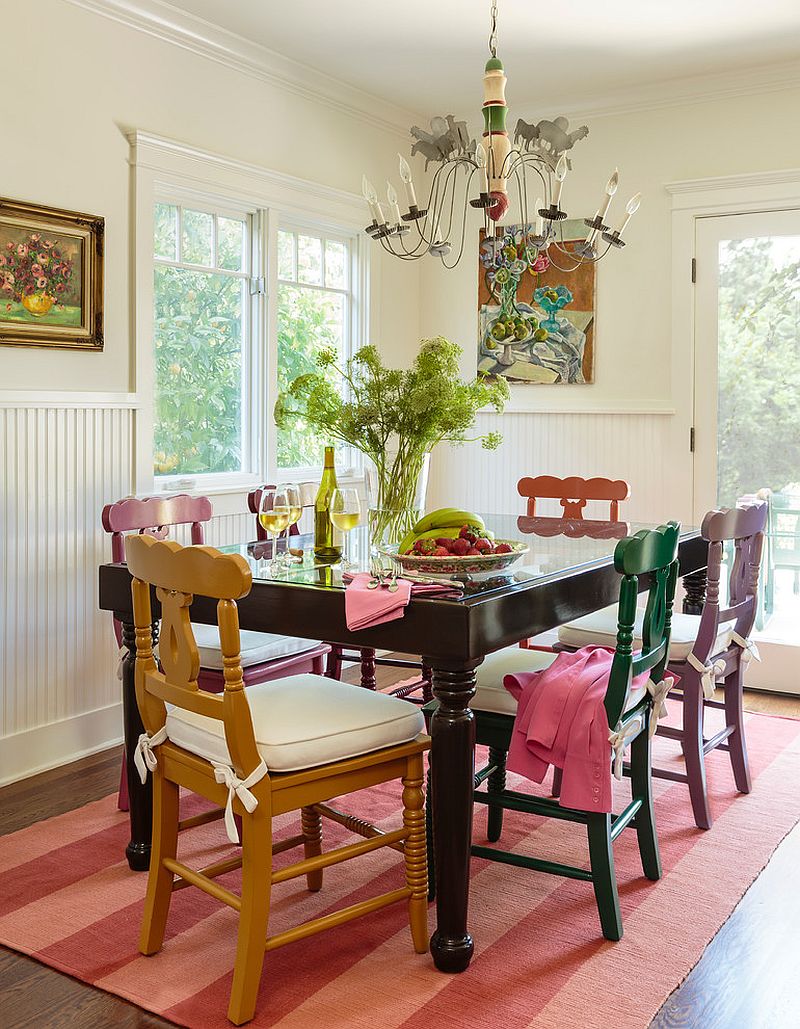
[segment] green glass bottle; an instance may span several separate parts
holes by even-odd
[[[324,468],[319,488],[315,501],[315,527],[314,550],[315,557],[328,561],[335,561],[341,559],[341,547],[337,545],[336,530],[330,519],[330,510],[332,494],[337,487],[337,481],[334,463],[334,447],[325,447],[324,456]]]

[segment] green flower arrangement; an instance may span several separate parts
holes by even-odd
[[[459,363],[463,348],[442,337],[424,340],[409,370],[386,369],[375,346],[364,346],[340,367],[338,353],[326,348],[317,357],[319,371],[297,377],[279,396],[273,413],[278,428],[291,430],[299,420],[314,428],[323,438],[338,440],[357,448],[374,463],[377,488],[372,537],[398,539],[420,515],[413,505],[418,483],[429,454],[436,445],[445,441],[457,445],[479,441],[485,449],[496,449],[503,440],[499,432],[471,435],[477,411],[489,405],[501,413],[510,393],[505,378],[490,379],[482,373],[467,383],[460,378]]]

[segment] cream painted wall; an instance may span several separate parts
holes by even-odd
[[[17,2],[4,3],[0,58],[6,88],[0,91],[0,131],[6,142],[0,162],[2,195],[102,215],[106,218],[106,350],[101,354],[3,348],[0,354],[0,389],[134,390],[131,321],[129,246],[130,200],[127,131],[140,129],[249,162],[357,193],[363,171],[379,184],[394,167],[400,139],[392,133],[223,66],[188,51],[57,0],[37,0],[37,19],[48,31],[38,34],[33,72],[30,49],[19,44],[29,29],[29,4]],[[374,324],[380,325],[380,342],[400,353],[417,336],[418,274],[375,256]]]
[[[642,207],[630,225],[627,250],[611,254],[599,265],[595,385],[512,387],[511,410],[539,413],[481,417],[481,428],[506,428],[509,440],[500,456],[471,448],[438,454],[433,463],[430,501],[479,505],[489,495],[495,507],[517,503],[512,476],[540,472],[619,475],[632,478],[634,516],[654,520],[673,512],[685,519],[690,518],[688,431],[691,400],[688,374],[671,382],[671,201],[664,184],[673,181],[800,167],[800,137],[792,130],[800,105],[800,91],[793,89],[766,95],[748,96],[595,119],[590,123],[590,136],[575,148],[574,169],[565,183],[564,204],[569,213],[594,213],[604,182],[618,164],[622,183],[611,214],[615,218],[632,192],[643,191]],[[441,333],[461,343],[465,348],[464,372],[474,372],[477,282],[475,262],[466,259],[456,271],[445,272],[430,266],[422,281],[422,332],[427,335]],[[627,443],[616,435],[628,422],[609,423],[631,407],[647,410],[650,405],[676,409],[677,413],[656,415],[652,431],[643,424],[654,420],[642,415],[641,438],[658,448],[647,460],[661,463],[663,489],[653,490],[645,465],[632,467]],[[561,453],[556,425],[569,426],[571,413],[578,415]],[[513,116],[533,117],[534,112],[513,109],[513,92],[508,92]],[[497,482],[495,471],[502,462],[510,481]],[[618,444],[627,461],[614,454]],[[670,512],[664,510],[665,497],[670,497]]]

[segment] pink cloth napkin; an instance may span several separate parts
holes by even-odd
[[[345,592],[345,611],[347,628],[351,630],[358,630],[401,618],[412,595],[445,594],[455,592],[446,583],[436,584],[413,583],[401,578],[397,578],[398,589],[393,592],[382,586],[370,590],[366,587],[372,577],[369,573],[360,573],[349,579]]]

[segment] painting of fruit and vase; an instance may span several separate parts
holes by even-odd
[[[0,199],[0,342],[17,345],[65,347],[97,350],[103,347],[103,218],[10,200]]]
[[[504,226],[496,237],[481,231],[479,257],[479,317],[478,370],[494,376],[504,376],[509,382],[533,384],[592,383],[594,375],[595,263],[588,263],[565,275],[553,262],[564,263],[565,257],[552,247],[539,254],[527,244],[527,233],[522,226]],[[582,220],[567,220],[564,224],[564,242],[584,238],[586,229]]]

